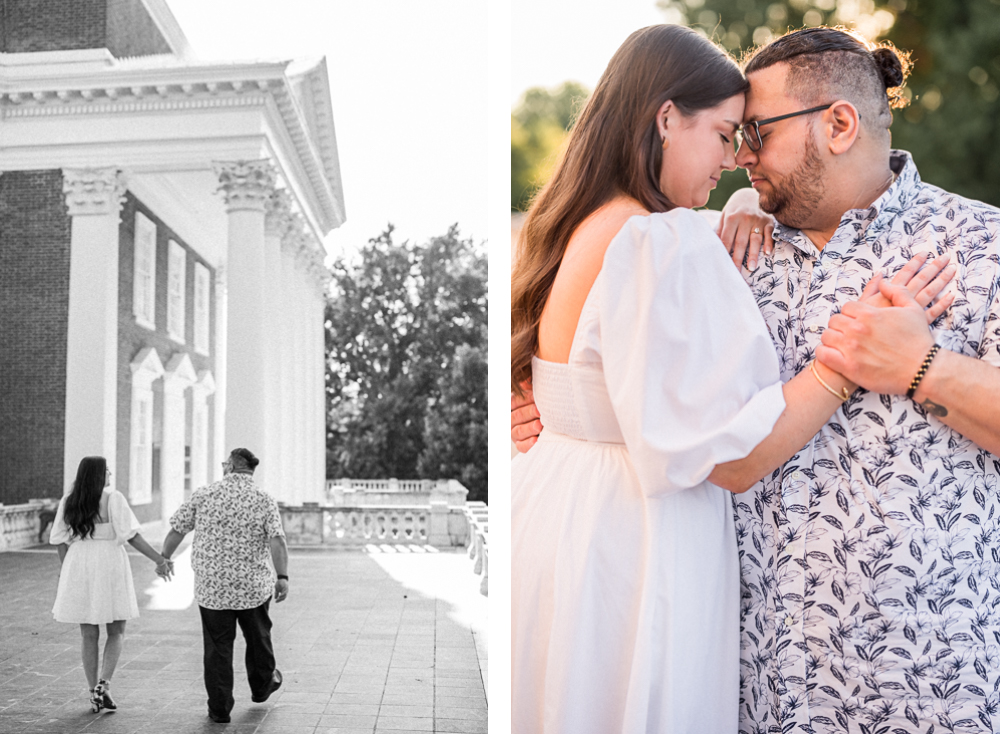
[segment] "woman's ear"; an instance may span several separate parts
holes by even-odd
[[[860,114],[853,104],[845,100],[837,100],[823,115],[825,132],[829,149],[834,155],[839,155],[847,152],[852,146],[857,138],[860,131]]]
[[[677,109],[671,100],[666,100],[658,110],[656,116],[656,121],[658,133],[665,148],[669,141],[670,131],[672,127],[676,127],[678,122],[677,118],[678,114]]]

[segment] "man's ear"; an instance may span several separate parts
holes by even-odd
[[[840,155],[848,152],[856,140],[860,130],[860,114],[853,104],[845,100],[838,100],[827,110],[822,113],[823,129],[827,139],[827,144],[831,154]]]

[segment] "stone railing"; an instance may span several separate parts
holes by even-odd
[[[484,595],[488,595],[488,506],[482,502],[474,501],[466,504],[465,513],[469,527],[469,538],[468,549],[469,557],[474,560],[474,573],[481,575],[480,591]]]
[[[339,507],[380,507],[394,505],[407,506],[429,505],[436,501],[443,501],[450,507],[464,507],[468,491],[462,484],[453,480],[345,479],[327,480],[327,504]]]
[[[359,490],[381,492],[429,492],[436,484],[435,480],[399,480],[394,478],[386,479],[358,479],[342,478],[327,480],[327,489],[328,493],[336,487]]]
[[[0,504],[0,551],[22,548],[47,542],[47,530],[53,519],[58,503],[57,499],[34,499],[25,504],[11,505]]]
[[[350,548],[374,544],[429,545],[438,548],[464,547],[467,543],[469,532],[466,517],[461,508],[450,508],[445,503],[437,502],[430,505],[344,507],[322,506],[309,502],[301,506],[279,506],[288,544],[295,546],[324,546]]]

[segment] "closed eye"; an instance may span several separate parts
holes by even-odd
[[[727,144],[731,143],[731,139],[726,137],[725,135],[720,134],[720,136],[726,144]]]

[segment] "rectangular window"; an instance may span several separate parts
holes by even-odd
[[[149,504],[152,500],[152,449],[151,445],[152,433],[153,395],[150,390],[137,389],[133,390],[133,402],[131,436],[131,456],[129,498],[132,505]]]
[[[133,312],[138,324],[150,329],[155,329],[155,279],[156,257],[156,225],[140,212],[136,212],[135,220],[133,298]]]
[[[198,352],[207,355],[209,351],[210,301],[210,289],[209,270],[200,263],[195,263],[194,270],[194,347]]]
[[[169,243],[168,257],[167,326],[168,335],[177,342],[184,343],[185,339],[185,296],[186,254],[184,248],[172,240]]]

